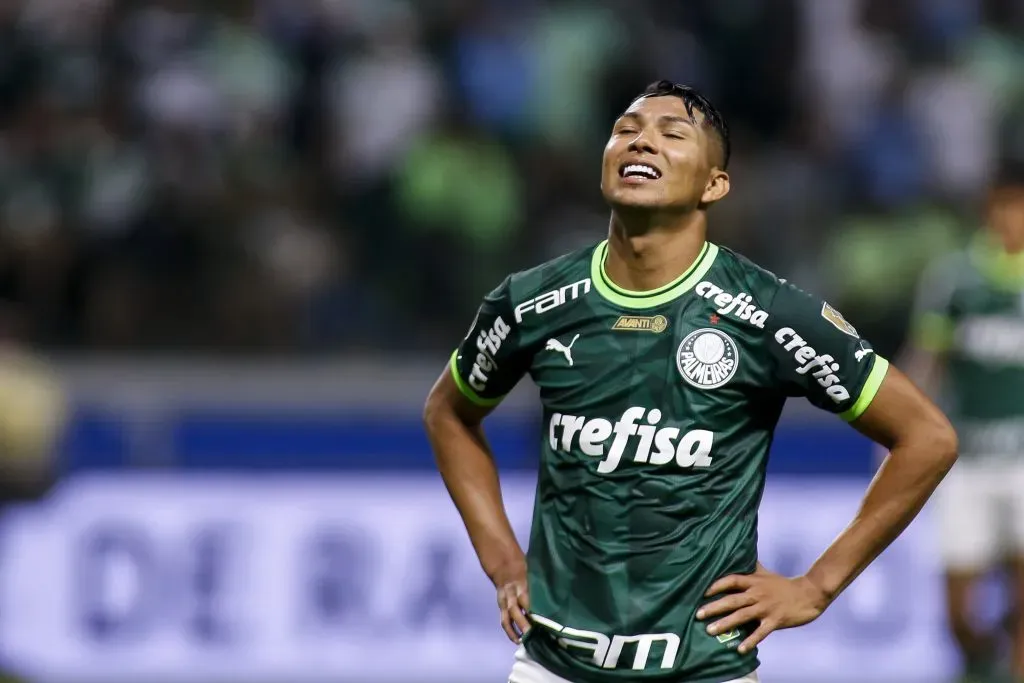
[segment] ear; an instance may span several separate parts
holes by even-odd
[[[726,196],[730,189],[730,180],[728,174],[723,170],[716,168],[712,168],[710,173],[701,198],[701,203],[707,205],[712,204],[720,200]]]

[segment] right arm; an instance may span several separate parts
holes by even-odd
[[[471,402],[459,390],[450,371],[446,370],[436,382],[427,400],[424,415],[426,431],[434,453],[436,462],[447,489],[462,518],[483,570],[496,586],[525,572],[525,555],[516,538],[505,510],[499,484],[498,472],[481,424],[483,419],[490,411]]]
[[[468,334],[429,393],[424,410],[424,423],[440,474],[451,497],[462,518],[481,565],[497,590],[502,626],[510,639],[517,643],[530,626],[525,614],[529,608],[525,555],[515,536],[503,504],[497,468],[482,427],[482,421],[525,372],[525,355],[518,347],[518,331],[508,323],[507,281],[485,300]]]

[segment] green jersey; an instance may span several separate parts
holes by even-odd
[[[972,247],[936,263],[925,275],[920,285],[912,327],[912,337],[916,347],[943,354],[945,371],[942,401],[958,433],[964,457],[987,458],[1024,457],[1024,256],[1012,256],[1002,252],[984,238],[979,238]]]
[[[729,574],[754,572],[757,556],[757,523],[770,443],[786,397],[802,395],[821,408],[853,421],[866,409],[880,385],[888,365],[835,309],[726,249],[708,243],[684,276],[654,292],[630,292],[616,286],[605,274],[606,241],[509,277],[486,297],[464,341],[451,358],[453,376],[465,395],[478,404],[495,405],[527,372],[539,388],[543,412],[542,453],[527,561],[533,627],[524,642],[529,654],[549,670],[572,681],[609,682],[719,683],[747,675],[758,666],[756,651],[741,655],[736,648],[752,628],[712,637],[695,617],[712,582]]]

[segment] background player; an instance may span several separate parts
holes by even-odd
[[[970,248],[934,264],[921,281],[906,359],[907,370],[924,388],[941,393],[961,440],[963,457],[936,495],[946,575],[948,611],[951,629],[965,659],[965,680],[989,680],[995,673],[996,638],[978,631],[975,610],[979,579],[1006,559],[1010,563],[1009,582],[1011,597],[1012,667],[1016,681],[1024,681],[1024,508],[1024,163],[1004,163],[989,194],[985,229],[979,232]]]
[[[439,467],[484,568],[496,587],[502,623],[510,639],[519,643],[511,683],[562,681],[756,681],[756,645],[774,630],[801,625],[815,619],[908,524],[956,458],[956,436],[942,414],[897,370],[890,367],[836,310],[727,250],[706,242],[706,210],[729,193],[727,126],[709,102],[690,89],[662,81],[645,91],[615,123],[603,160],[602,190],[613,211],[607,240],[509,278],[485,299],[467,335],[429,396],[424,417]],[[804,576],[786,579],[756,563],[757,514],[772,433],[788,396],[801,396],[840,416],[891,451],[853,521]],[[529,558],[524,557],[503,509],[498,478],[481,426],[483,418],[527,372],[539,387],[546,425]]]

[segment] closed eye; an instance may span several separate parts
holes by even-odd
[[[665,137],[671,138],[672,139],[676,139],[680,140],[685,139],[685,135],[683,133],[676,131],[669,131],[664,133]]]

